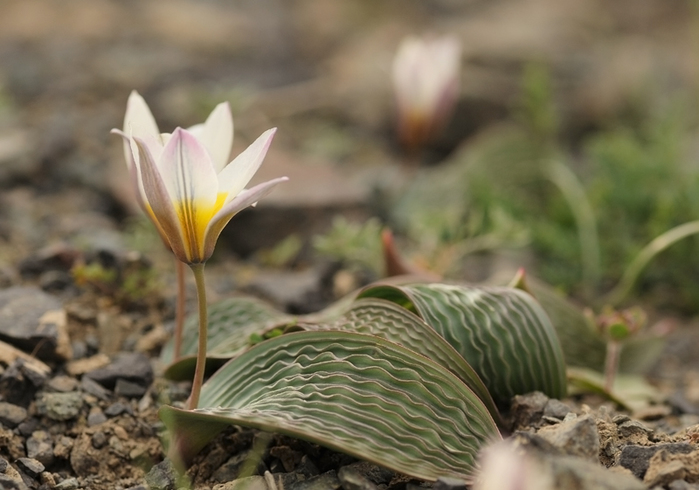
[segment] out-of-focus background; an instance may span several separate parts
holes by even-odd
[[[31,252],[62,242],[89,249],[140,247],[160,255],[159,242],[134,206],[119,140],[108,131],[121,127],[127,97],[134,88],[146,98],[163,132],[200,122],[219,101],[230,100],[236,124],[234,155],[270,126],[280,128],[258,179],[288,174],[292,181],[279,188],[255,209],[234,218],[222,239],[216,257],[244,257],[264,265],[301,268],[320,257],[337,258],[369,278],[381,276],[378,233],[383,225],[394,229],[399,247],[412,263],[451,279],[481,280],[525,265],[530,273],[581,299],[597,298],[614,287],[636,255],[651,240],[674,227],[699,218],[699,148],[697,144],[699,5],[686,0],[383,0],[167,0],[5,0],[0,3],[0,263],[6,268]],[[463,45],[459,100],[449,124],[417,154],[407,155],[397,141],[395,103],[391,82],[391,61],[404,36],[453,34]],[[655,307],[695,314],[699,304],[699,241],[689,236],[658,255],[644,271],[633,293]]]

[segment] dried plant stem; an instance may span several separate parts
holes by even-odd
[[[604,388],[607,393],[611,393],[616,375],[618,367],[621,348],[621,343],[610,339],[607,344],[604,373]]]
[[[182,338],[184,325],[185,309],[185,297],[186,293],[185,284],[185,264],[179,260],[175,259],[176,266],[177,293],[175,319],[174,344],[173,362],[177,362],[180,358],[181,354]]]
[[[194,275],[196,284],[199,315],[199,335],[198,348],[195,372],[192,389],[187,408],[190,410],[196,409],[198,405],[205,372],[206,362],[208,327],[208,316],[204,275],[204,263],[189,264]]]

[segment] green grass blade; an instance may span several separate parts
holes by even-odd
[[[500,437],[494,422],[484,404],[460,379],[438,364],[406,348],[378,337],[338,331],[295,332],[262,342],[227,363],[203,386],[199,409],[193,412],[167,407],[161,408],[161,417],[168,426],[185,458],[201,449],[212,433],[226,424],[240,425],[293,436],[337,450],[414,477],[430,481],[445,475],[471,481],[476,467],[476,456],[482,446]]]

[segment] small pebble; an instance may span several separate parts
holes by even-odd
[[[176,471],[172,463],[169,459],[167,459],[153,466],[146,476],[145,479],[148,486],[151,490],[175,490],[175,485],[177,478]]]
[[[20,488],[20,483],[16,481],[10,477],[6,475],[0,474],[0,487],[4,490],[26,490],[26,485]]]
[[[119,439],[124,440],[128,440],[129,438],[128,434],[124,428],[120,426],[115,426],[114,428],[113,426],[114,435],[116,435]]]
[[[147,388],[137,383],[132,382],[122,379],[117,379],[115,386],[114,391],[117,396],[122,396],[128,398],[139,398],[143,396],[146,392]]]
[[[38,428],[39,424],[39,419],[32,417],[30,417],[20,424],[17,429],[22,436],[28,437]]]
[[[39,461],[35,459],[31,458],[19,458],[16,463],[19,468],[32,478],[36,478],[45,470],[45,466]]]
[[[26,441],[26,446],[27,456],[37,460],[47,467],[51,466],[54,460],[53,445],[52,438],[47,432],[39,430],[34,432]]]
[[[376,490],[379,488],[365,476],[350,467],[345,466],[339,469],[338,474],[338,478],[340,481],[344,490]]]
[[[102,410],[97,410],[93,411],[88,415],[87,422],[87,426],[91,427],[102,424],[107,421],[107,417]]]
[[[433,490],[466,490],[466,482],[462,480],[456,478],[446,477],[439,477],[433,486]]]
[[[107,438],[104,432],[100,431],[97,432],[96,432],[92,435],[91,442],[92,446],[96,449],[100,449],[104,447],[107,443]]]
[[[50,488],[54,488],[56,484],[55,478],[54,478],[53,474],[47,471],[43,471],[40,476],[40,480],[42,484],[47,486]]]
[[[78,383],[75,378],[63,375],[59,375],[51,379],[48,384],[48,388],[53,391],[60,392],[70,392],[76,390]]]
[[[79,483],[77,479],[75,478],[69,478],[65,480],[64,480],[56,485],[54,488],[56,490],[77,490],[79,487]]]
[[[109,399],[111,392],[92,379],[83,376],[80,386],[83,391],[98,398],[99,399],[105,401]]]
[[[0,402],[0,423],[7,427],[12,428],[16,427],[27,418],[27,410],[19,406],[10,403]]]
[[[104,413],[106,416],[111,418],[125,413],[133,414],[131,407],[120,402],[115,402],[105,409]]]
[[[290,485],[289,490],[336,490],[341,487],[341,483],[337,476],[336,472],[333,470],[313,477],[305,480],[299,481],[297,483]]]

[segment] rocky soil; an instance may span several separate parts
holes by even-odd
[[[388,73],[392,54],[403,35],[433,31],[456,33],[464,43],[463,91],[453,123],[423,157],[432,165],[509,115],[525,61],[543,60],[552,65],[567,135],[572,141],[620,110],[640,77],[667,87],[690,83],[696,71],[690,6],[661,0],[613,2],[543,0],[339,2],[310,0],[219,1],[13,0],[0,3],[0,489],[104,489],[177,488],[162,449],[163,427],[156,413],[161,403],[183,403],[190,387],[163,381],[157,355],[172,329],[174,265],[148,224],[139,219],[126,178],[121,145],[108,131],[121,125],[126,97],[137,88],[149,102],[163,128],[197,123],[215,102],[231,99],[236,125],[235,153],[272,125],[280,128],[259,180],[286,174],[292,179],[253,211],[243,213],[230,224],[207,271],[211,301],[245,290],[268,299],[289,312],[312,312],[368,278],[355,276],[313,256],[310,240],[337,213],[360,219],[372,214],[372,189],[407,178],[392,134],[393,110]],[[513,443],[539,461],[561,489],[699,489],[699,330],[690,320],[682,319],[663,356],[648,375],[657,392],[652,403],[627,411],[587,394],[556,401],[534,393],[514,399],[510,419]],[[430,486],[304,442],[231,428],[206,447],[187,474],[194,488],[232,489],[242,474],[253,488],[317,489],[416,489]],[[273,267],[264,252],[294,232],[303,245],[295,259]],[[444,479],[432,485],[436,489],[463,489],[462,483]]]

